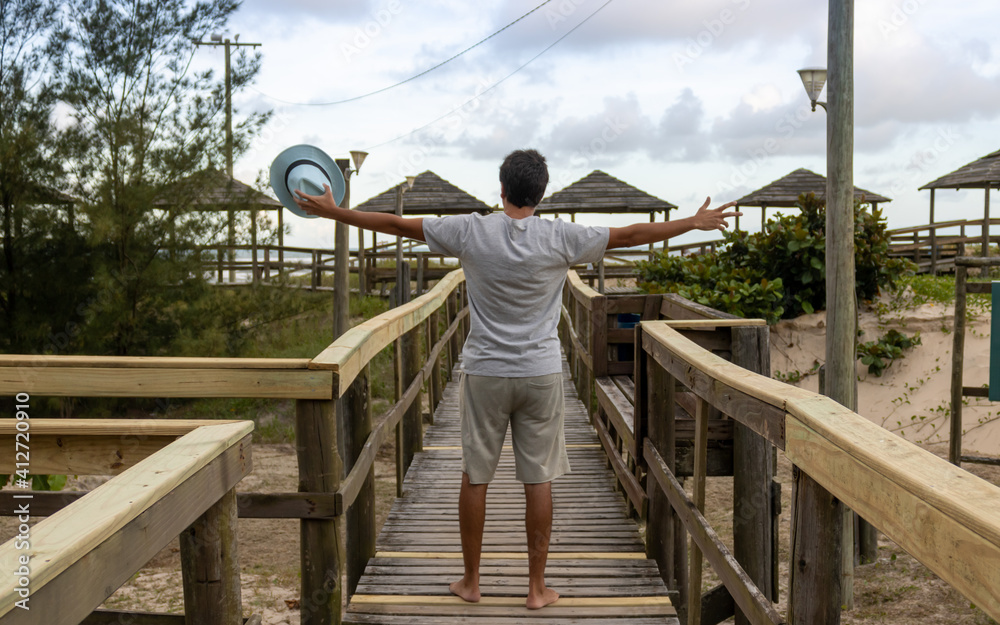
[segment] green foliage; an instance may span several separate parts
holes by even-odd
[[[825,267],[825,204],[811,193],[799,198],[801,212],[794,215],[779,215],[769,221],[763,232],[753,234],[742,231],[725,233],[725,244],[714,253],[685,257],[661,255],[652,261],[638,263],[640,286],[649,292],[674,292],[699,303],[740,316],[762,318],[773,324],[782,319],[811,313],[826,308]],[[888,258],[888,238],[881,210],[868,211],[858,204],[855,209],[855,230],[857,295],[860,300],[871,300],[883,289],[893,289],[910,269],[909,262]]]
[[[892,329],[875,341],[859,342],[856,348],[857,357],[864,365],[868,366],[868,371],[877,377],[881,376],[885,369],[891,365],[893,361],[903,357],[903,350],[908,349],[921,344],[919,332],[910,338],[897,330]]]

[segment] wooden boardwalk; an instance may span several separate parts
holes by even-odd
[[[343,623],[425,624],[430,623],[588,623],[646,624],[677,625],[677,620],[655,563],[646,558],[637,525],[627,516],[622,496],[614,490],[614,479],[596,435],[565,369],[567,446],[573,472],[553,482],[554,518],[546,582],[562,595],[557,603],[535,612],[524,608],[527,580],[523,486],[514,479],[513,456],[509,446],[504,449],[496,477],[488,491],[481,578],[482,601],[471,605],[449,594],[448,584],[463,575],[457,508],[461,469],[457,374],[447,386],[435,415],[435,424],[426,431],[423,451],[416,456],[404,482],[404,496],[395,501],[377,542],[377,555],[370,561],[346,612]]]

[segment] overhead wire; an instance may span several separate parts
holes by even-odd
[[[603,4],[572,28],[550,44],[523,64],[505,76],[457,107],[427,123],[406,133],[389,140],[368,147],[364,150],[369,151],[412,135],[448,117],[485,95],[532,63],[583,25],[614,0],[606,0]]]
[[[330,106],[353,102],[388,91],[417,79],[439,68],[456,59],[500,34],[537,11],[554,0],[545,0],[532,9],[493,33],[441,62],[425,70],[406,79],[374,91],[344,99],[326,102],[295,102],[281,99],[262,92],[250,85],[249,88],[268,98],[284,104],[299,106]]]

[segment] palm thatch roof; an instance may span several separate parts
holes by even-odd
[[[627,213],[646,213],[665,212],[678,206],[651,195],[600,170],[594,170],[590,174],[543,199],[537,208],[551,213],[600,213],[604,214]]]
[[[279,210],[283,207],[279,201],[220,171],[212,169],[207,169],[187,177],[170,186],[167,192],[163,193],[155,203],[158,208],[181,205],[200,210]]]
[[[818,197],[825,197],[826,187],[826,178],[807,169],[801,168],[737,200],[736,205],[741,206],[782,207],[793,207],[798,206],[798,197],[804,193],[813,193]],[[855,199],[874,204],[891,201],[891,199],[855,186],[854,191]]]
[[[408,215],[435,215],[439,216],[460,214],[492,212],[493,208],[472,195],[443,179],[432,171],[426,171],[415,177],[413,187],[409,189],[404,188],[404,212]],[[395,211],[397,187],[401,185],[396,185],[356,206],[354,210],[391,213]]]
[[[919,190],[945,188],[955,189],[966,188],[1000,188],[1000,151],[996,151],[966,165],[921,187]]]

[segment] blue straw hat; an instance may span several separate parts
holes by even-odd
[[[293,213],[301,217],[312,218],[317,216],[303,212],[296,203],[293,191],[297,190],[310,195],[321,195],[325,193],[324,184],[330,186],[334,199],[339,206],[342,201],[346,190],[343,174],[333,159],[317,147],[306,145],[297,145],[286,149],[277,156],[270,167],[270,184],[280,202]]]

